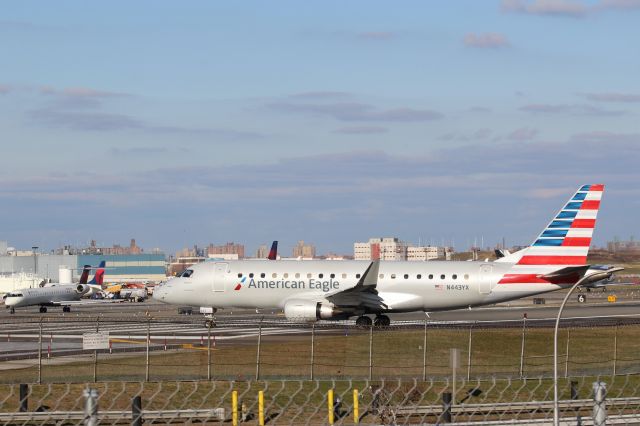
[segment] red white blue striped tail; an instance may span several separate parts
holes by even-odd
[[[589,248],[591,242],[602,195],[604,190],[604,184],[593,184],[582,186],[528,248],[520,251],[497,261],[514,263],[513,273],[507,274],[500,280],[500,284],[533,283],[549,283],[540,276],[546,272],[569,266],[578,266],[585,265]]]

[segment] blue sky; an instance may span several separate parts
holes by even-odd
[[[105,246],[135,237],[143,247],[159,247],[171,252],[186,245],[238,241],[251,250],[276,238],[287,252],[299,238],[315,243],[321,252],[351,253],[352,243],[374,236],[397,236],[408,241],[453,242],[461,250],[478,237],[491,246],[505,237],[508,244],[528,244],[575,188],[584,183],[607,184],[595,243],[639,233],[634,211],[639,207],[640,111],[640,0],[497,0],[487,1],[166,2],[5,2],[0,20],[0,136],[5,160],[0,171],[1,237],[17,247],[81,245],[93,238]]]

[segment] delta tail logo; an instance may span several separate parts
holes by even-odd
[[[241,281],[237,283],[237,284],[234,289],[235,291],[236,289],[236,291],[241,289],[242,287],[242,283],[243,285],[246,279],[246,277],[243,277]]]

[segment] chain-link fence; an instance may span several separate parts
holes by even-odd
[[[263,381],[189,381],[107,382],[83,384],[0,385],[0,424],[90,424],[170,424],[231,422],[234,426],[240,424],[361,424],[365,425],[384,424],[549,424],[553,417],[553,385],[550,379],[492,379],[467,381],[463,378],[458,381],[431,379],[427,380]],[[640,424],[640,381],[637,375],[599,377],[574,377],[560,382],[560,419],[562,424]]]
[[[220,323],[214,328],[205,327],[203,321],[111,320],[59,319],[44,321],[12,320],[0,325],[0,383],[56,383],[61,382],[191,380],[330,379],[439,378],[452,376],[451,349],[458,349],[457,376],[466,380],[500,377],[509,378],[550,377],[553,366],[553,330],[548,323],[526,320],[496,324],[411,322],[384,328],[362,328],[346,323],[306,325],[278,321],[255,321]],[[563,377],[640,374],[640,326],[631,321],[617,321],[572,323],[560,330],[559,372]],[[83,350],[83,335],[103,332],[107,346],[97,350]]]

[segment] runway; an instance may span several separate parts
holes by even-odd
[[[185,345],[204,346],[208,333],[203,317],[195,308],[193,315],[178,315],[177,307],[159,303],[151,299],[142,303],[123,303],[73,307],[72,313],[62,313],[60,308],[50,308],[46,314],[40,314],[37,307],[23,309],[12,315],[6,310],[0,311],[0,361],[37,357],[42,320],[42,350],[48,356],[62,356],[82,353],[82,334],[97,331],[108,332],[112,352],[145,350],[148,332],[150,337],[150,345],[155,349],[177,348]],[[553,325],[563,292],[546,295],[545,305],[534,305],[532,301],[525,299],[503,305],[426,314],[422,312],[390,315],[393,327],[423,327],[426,321],[428,327],[441,328],[472,327],[480,328],[499,327],[522,327],[525,315],[527,327],[548,327]],[[290,323],[277,311],[224,310],[216,313],[217,326],[211,329],[212,344],[216,346],[254,344],[259,334],[266,336],[281,336],[285,340],[293,336],[311,333],[311,325]],[[609,293],[589,293],[586,304],[573,300],[564,310],[563,325],[593,327],[640,323],[640,294],[634,289],[623,288],[615,291],[618,300],[614,303],[606,301]],[[353,327],[353,321],[329,322],[323,321],[316,324],[314,331],[320,333],[339,333],[346,328]]]

